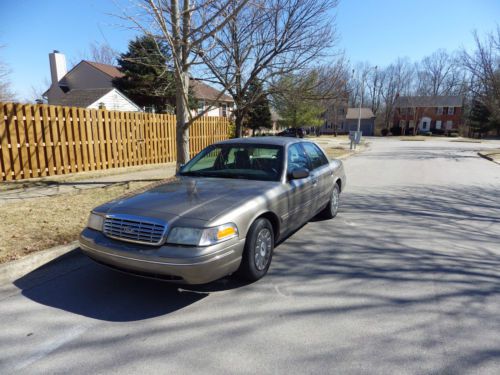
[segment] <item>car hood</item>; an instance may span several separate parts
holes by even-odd
[[[280,182],[234,179],[181,177],[141,193],[113,201],[98,207],[96,211],[110,214],[117,213],[160,218],[168,221],[175,217],[184,217],[209,221],[248,200],[256,197],[277,186]]]

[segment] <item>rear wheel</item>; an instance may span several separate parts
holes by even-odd
[[[267,272],[271,263],[274,247],[274,235],[271,223],[266,218],[258,218],[251,226],[248,233],[246,241],[241,264],[238,273],[247,280],[251,281],[255,281],[263,277]]]
[[[332,194],[327,206],[323,210],[320,214],[320,216],[326,219],[330,219],[335,217],[337,214],[339,205],[340,193],[340,189],[337,183],[335,183],[334,186]]]

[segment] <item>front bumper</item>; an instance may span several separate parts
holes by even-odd
[[[86,228],[81,232],[79,240],[82,251],[91,258],[98,262],[119,270],[146,277],[155,277],[186,284],[203,284],[213,281],[236,271],[240,265],[245,239],[234,239],[208,247],[189,247],[169,245],[154,247],[115,240],[107,237],[101,232]]]

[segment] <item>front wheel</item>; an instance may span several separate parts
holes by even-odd
[[[241,264],[238,273],[247,280],[251,281],[255,281],[263,277],[267,272],[271,263],[274,247],[274,233],[271,223],[266,218],[258,218],[251,226],[248,233],[246,241]]]
[[[339,204],[340,195],[340,191],[339,187],[337,183],[335,183],[334,186],[332,194],[327,206],[323,210],[320,214],[323,218],[327,219],[331,219],[333,218],[337,215]]]

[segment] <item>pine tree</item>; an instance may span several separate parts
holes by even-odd
[[[478,100],[473,100],[472,105],[469,116],[471,131],[474,133],[478,133],[479,135],[487,133],[491,129],[490,116],[490,112],[488,108],[482,103]]]
[[[138,105],[142,107],[154,108],[155,112],[171,112],[175,105],[175,86],[172,73],[167,68],[166,56],[168,56],[166,45],[157,43],[153,37],[149,36],[141,36],[129,42],[128,51],[120,55],[118,62],[120,70],[126,75],[122,78],[118,78],[113,81],[114,85],[128,97]]]
[[[269,129],[272,128],[272,122],[269,101],[266,94],[263,91],[262,83],[256,79],[250,84],[246,98],[248,102],[252,103],[249,108],[247,114],[245,124],[248,128],[252,129],[252,135],[255,135],[255,131],[261,128],[265,128]]]

